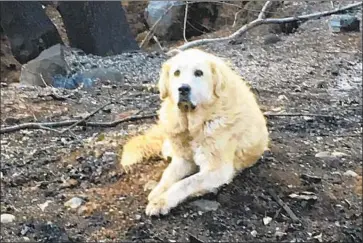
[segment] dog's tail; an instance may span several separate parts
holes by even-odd
[[[132,165],[136,164],[156,156],[160,156],[163,148],[163,144],[165,139],[165,136],[160,125],[156,124],[147,130],[142,134],[134,137],[129,140],[123,147],[123,149],[120,161],[121,165],[126,171],[130,170]]]

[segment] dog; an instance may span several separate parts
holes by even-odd
[[[217,192],[222,185],[229,184],[238,173],[247,168],[253,166],[268,148],[269,142],[269,134],[265,118],[249,85],[221,58],[207,52],[197,49],[189,49],[179,53],[165,61],[162,66],[158,83],[161,102],[161,106],[158,112],[158,122],[142,134],[131,138],[123,147],[120,163],[126,171],[130,171],[134,165],[155,156],[161,155],[165,159],[171,159],[160,180],[153,190],[148,194],[148,204],[145,211],[148,216],[166,215],[174,208],[187,199],[211,192]]]

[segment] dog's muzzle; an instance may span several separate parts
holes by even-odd
[[[196,107],[190,100],[190,95],[191,89],[190,85],[184,84],[182,84],[178,89],[179,94],[179,98],[178,105],[179,109],[185,112],[190,111],[195,109]]]

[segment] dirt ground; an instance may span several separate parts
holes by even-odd
[[[147,242],[270,241],[307,242],[362,242],[362,139],[361,135],[362,109],[362,64],[361,33],[330,33],[326,19],[309,21],[297,33],[281,36],[277,43],[266,43],[264,37],[249,35],[238,44],[214,44],[202,48],[229,59],[236,69],[253,86],[263,110],[276,115],[267,115],[268,125],[271,135],[271,151],[263,156],[257,165],[237,176],[232,183],[221,188],[218,193],[189,200],[172,211],[170,215],[159,218],[148,218],[144,213],[148,191],[144,186],[159,177],[167,162],[159,160],[150,161],[145,165],[139,166],[136,174],[126,174],[118,167],[117,154],[128,136],[138,133],[149,126],[155,120],[147,119],[121,123],[117,126],[105,128],[77,127],[70,131],[23,130],[1,135],[1,212],[15,216],[15,220],[1,225],[1,242],[35,241],[40,242],[138,241]],[[123,84],[103,81],[92,90],[64,91],[69,97],[64,100],[56,100],[50,96],[51,90],[13,85],[1,86],[1,126],[8,126],[31,121],[58,121],[70,119],[80,119],[112,99],[117,102],[101,110],[90,120],[95,121],[108,121],[127,117],[139,111],[139,115],[153,114],[159,105],[158,94],[144,89],[129,89]],[[66,207],[66,202],[76,196],[82,205],[74,209]],[[136,76],[132,84],[141,87],[141,82]],[[294,221],[292,216],[285,208],[291,209],[298,220]]]

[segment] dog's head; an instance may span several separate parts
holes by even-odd
[[[183,112],[191,111],[201,105],[207,105],[212,104],[215,100],[219,98],[224,88],[226,79],[227,67],[225,63],[222,60],[215,56],[197,49],[190,49],[179,53],[165,62],[162,66],[159,83],[160,98],[163,100],[168,98],[180,108]]]

